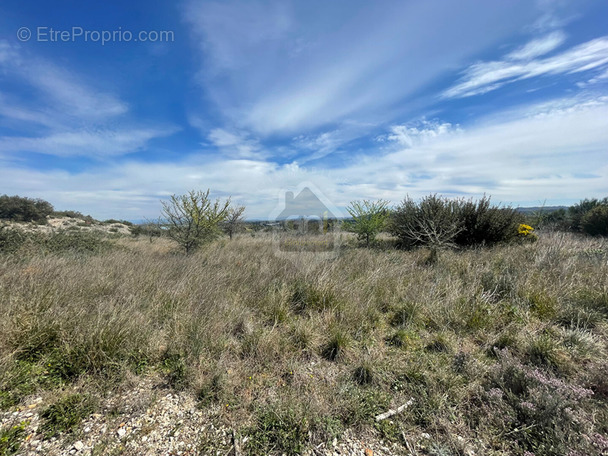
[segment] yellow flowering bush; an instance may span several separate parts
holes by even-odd
[[[538,238],[536,234],[532,232],[535,230],[532,226],[525,224],[519,224],[518,229],[518,237],[527,241],[535,242]]]
[[[533,230],[534,232],[534,228],[528,225],[524,224],[519,224],[518,231],[519,235],[525,236],[529,235]]]

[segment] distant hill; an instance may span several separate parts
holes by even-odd
[[[562,209],[567,210],[569,206],[539,206],[535,207],[517,207],[516,209],[518,212],[526,214],[540,212],[553,212]]]

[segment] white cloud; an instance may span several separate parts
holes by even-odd
[[[592,85],[608,82],[608,68],[607,68],[603,70],[603,71],[586,81],[578,82],[577,85],[580,88],[585,88]]]
[[[71,115],[93,120],[122,115],[128,111],[128,105],[113,95],[92,88],[80,81],[71,73],[50,63],[37,61],[20,68],[19,72],[25,80],[35,88],[43,93],[50,103],[55,103],[63,110]]]
[[[61,113],[62,117],[67,116],[83,119],[97,120],[121,115],[128,111],[128,106],[115,96],[92,87],[78,78],[74,73],[44,59],[32,57],[6,42],[0,41],[0,69],[9,77],[21,84],[27,84],[32,95],[40,97],[37,101],[41,104],[46,104],[52,109],[53,113]],[[10,110],[4,109],[4,115],[10,117]]]
[[[440,136],[456,133],[460,131],[459,127],[446,122],[432,121],[423,120],[415,126],[407,125],[395,125],[390,127],[391,133],[380,137],[379,140],[384,140],[395,141],[402,146],[410,148],[421,145]]]
[[[344,207],[353,199],[384,198],[397,203],[407,194],[416,197],[436,192],[448,195],[478,196],[489,193],[495,202],[534,204],[546,199],[548,204],[575,201],[582,197],[604,197],[608,180],[608,100],[599,99],[594,103],[583,100],[568,99],[528,106],[496,116],[455,132],[438,120],[435,127],[417,125],[416,132],[425,132],[411,146],[394,141],[395,147],[381,155],[352,157],[340,168],[307,168],[297,164],[279,165],[258,159],[192,156],[179,162],[149,163],[131,161],[103,166],[90,171],[72,174],[62,171],[34,171],[8,163],[0,165],[0,181],[14,193],[48,198],[58,208],[82,210],[100,218],[117,217],[131,219],[157,216],[160,208],[159,199],[173,193],[181,193],[193,188],[210,188],[218,195],[232,195],[248,207],[248,218],[266,218],[277,205],[279,191],[295,187],[303,181],[312,181],[337,207]],[[444,130],[445,134],[430,133]]]
[[[177,128],[160,127],[158,128],[132,129],[120,129],[92,131],[63,132],[40,137],[18,137],[8,136],[0,137],[0,148],[5,152],[34,152],[62,157],[79,156],[85,156],[89,158],[107,157],[136,152],[140,150],[152,139],[170,135],[176,132]]]
[[[561,45],[566,40],[566,36],[562,31],[557,31],[538,39],[535,39],[523,46],[507,54],[506,58],[512,60],[527,60],[547,54]]]
[[[21,134],[0,136],[0,151],[17,157],[20,152],[34,152],[64,157],[73,156],[83,156],[97,158],[120,155],[139,151],[152,139],[173,134],[179,129],[170,125],[142,125],[127,118],[128,104],[118,97],[97,87],[102,84],[86,81],[68,69],[25,52],[16,46],[0,40],[0,74],[22,89],[0,94],[0,117],[4,125]]]
[[[7,40],[0,40],[0,64],[2,64],[9,61],[17,56],[17,54],[14,46],[10,44]]]
[[[301,164],[320,159],[336,152],[344,151],[348,148],[348,144],[360,137],[368,134],[376,125],[369,123],[354,122],[344,122],[337,128],[316,134],[306,135],[299,135],[293,138],[293,144],[299,153],[298,160]]]
[[[324,2],[313,0],[304,6],[296,2],[271,1],[262,3],[236,0],[223,2],[188,2],[184,14],[199,53],[201,68],[199,79],[206,98],[213,101],[229,125],[263,136],[315,135],[320,131],[334,130],[345,121],[382,123],[413,107],[402,101],[414,96],[431,81],[458,66],[490,44],[502,41],[536,18],[539,13],[525,2],[481,4],[471,0],[452,2],[433,0],[426,2],[361,2],[345,8],[345,2]],[[508,14],[513,8],[518,8],[519,15]],[[429,23],[441,28],[439,33]]]
[[[573,47],[555,56],[533,60],[515,60],[512,54],[507,55],[505,60],[477,63],[470,66],[465,72],[461,81],[443,93],[443,98],[456,98],[482,94],[498,88],[506,84],[521,80],[540,76],[583,72],[608,65],[608,37],[601,37]],[[534,53],[534,48],[541,52],[538,42],[526,50],[527,45],[514,53],[521,58],[525,54],[530,55]]]
[[[226,156],[234,158],[260,158],[265,155],[258,141],[253,139],[248,138],[245,134],[230,132],[221,128],[216,128],[209,131],[208,139]]]

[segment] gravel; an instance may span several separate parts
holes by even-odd
[[[172,391],[158,379],[143,379],[135,386],[123,391],[119,391],[102,400],[98,413],[94,413],[84,420],[70,433],[46,440],[38,430],[40,423],[40,413],[54,398],[32,397],[25,405],[9,411],[0,412],[0,427],[10,427],[25,422],[27,435],[17,454],[21,456],[34,455],[103,455],[108,454],[141,455],[243,455],[242,450],[235,453],[233,429],[220,424],[212,410],[203,410],[197,406],[195,398],[189,393]],[[309,456],[341,455],[384,456],[410,454],[377,441],[363,440],[347,430],[338,440],[307,449],[303,454]],[[237,448],[246,443],[246,437],[239,441],[237,425]]]

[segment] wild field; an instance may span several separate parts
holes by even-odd
[[[0,255],[0,454],[232,454],[599,455],[608,453],[608,241],[571,234],[541,232],[537,243],[514,243],[492,247],[441,251],[436,262],[429,263],[427,249],[402,250],[358,247],[354,239],[347,239],[336,259],[319,260],[305,255],[292,259],[277,256],[270,237],[244,235],[211,243],[191,255],[183,255],[166,239],[119,237],[108,241],[112,246],[95,252]],[[375,416],[408,403],[401,412],[379,422]],[[169,400],[172,412],[155,419],[154,410]]]

